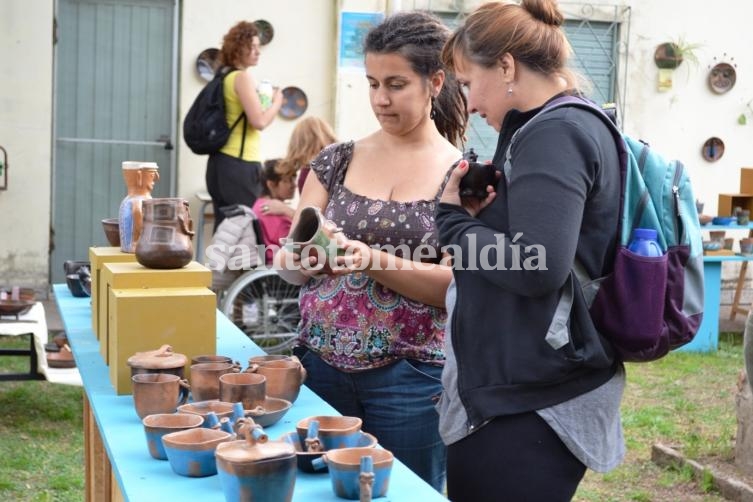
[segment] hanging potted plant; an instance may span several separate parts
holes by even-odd
[[[688,43],[681,39],[677,41],[667,42],[659,45],[656,49],[654,56],[655,62],[658,68],[673,70],[679,67],[682,62],[686,60],[697,65],[698,61],[695,51],[701,46],[698,44]]]

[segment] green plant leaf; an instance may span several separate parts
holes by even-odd
[[[738,118],[737,121],[739,125],[746,125],[747,123],[747,118],[745,114],[743,113],[741,113]]]

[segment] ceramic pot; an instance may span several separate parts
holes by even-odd
[[[233,403],[241,403],[244,410],[252,410],[264,405],[266,394],[266,379],[263,375],[245,372],[241,373],[228,373],[224,374],[219,377],[219,392],[221,401]]]
[[[218,446],[215,454],[217,469],[226,500],[234,501],[275,502],[292,500],[296,475],[296,456],[294,447],[286,442],[276,441],[267,441],[266,436],[259,434],[252,421],[240,424],[238,436],[245,436],[244,440],[226,442]]]
[[[143,230],[135,250],[137,262],[148,268],[159,269],[174,269],[181,268],[188,264],[193,258],[193,251],[192,238],[194,234],[192,222],[189,211],[189,203],[183,198],[157,198],[143,201]]]
[[[187,360],[186,356],[182,354],[173,352],[172,346],[166,344],[155,350],[142,352],[138,352],[129,357],[126,364],[131,368],[131,376],[148,373],[159,373],[172,374],[177,376],[181,379],[185,378],[185,368]],[[181,397],[187,400],[189,391],[187,387],[181,387]]]
[[[171,413],[169,414],[157,414],[147,415],[142,421],[144,428],[150,455],[156,459],[167,460],[167,455],[164,449],[162,438],[165,434],[198,427],[201,427],[204,420],[201,416],[187,413]]]
[[[326,450],[355,447],[358,443],[361,437],[361,431],[362,421],[359,417],[341,416],[312,416],[300,420],[296,425],[296,430],[302,444],[307,445],[307,439],[312,439],[317,438],[321,445],[321,449]],[[317,432],[310,435],[309,426]],[[312,448],[306,448],[307,451]]]
[[[170,374],[157,373],[155,374],[137,374],[132,377],[133,402],[138,416],[142,419],[149,415],[161,413],[172,413],[176,411],[177,407],[185,404],[188,394],[180,390],[188,387],[188,383],[177,376]]]
[[[196,401],[179,406],[176,410],[180,413],[193,414],[201,416],[203,421],[202,426],[206,428],[212,428],[223,419],[232,419],[234,411],[234,404],[215,400],[207,401]]]
[[[234,364],[233,359],[227,356],[217,355],[199,355],[191,357],[191,364],[212,363],[227,363]],[[240,365],[236,362],[235,364]]]
[[[202,477],[217,474],[217,468],[215,458],[215,451],[219,444],[235,439],[235,435],[221,430],[202,428],[194,428],[164,435],[162,439],[166,453],[172,469],[176,474],[192,477]]]
[[[390,451],[382,449],[360,448],[345,448],[326,452],[321,458],[328,466],[333,492],[339,497],[354,500],[369,501],[373,498],[383,497],[387,493],[394,456]]]
[[[192,365],[190,369],[190,377],[193,399],[195,401],[203,401],[220,399],[220,385],[219,380],[222,375],[229,373],[237,373],[241,370],[238,366],[228,363],[202,363]]]
[[[281,359],[261,360],[257,363],[251,363],[246,371],[257,373],[266,377],[266,392],[267,396],[283,399],[292,403],[296,400],[299,394],[301,386],[305,380],[306,376],[306,372],[299,360],[294,356],[284,356],[288,359]],[[250,361],[255,359],[260,360],[253,357]]]

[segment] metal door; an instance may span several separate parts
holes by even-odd
[[[174,157],[175,130],[176,44],[175,28],[177,17],[175,0],[58,0],[56,20],[54,153],[53,163],[52,240],[54,246],[50,261],[50,277],[52,282],[64,281],[63,262],[68,259],[87,259],[90,245],[108,245],[101,224],[103,218],[116,217],[119,205],[126,193],[120,163],[125,160],[155,161],[159,164],[161,178],[151,195],[155,197],[168,197],[175,192]]]

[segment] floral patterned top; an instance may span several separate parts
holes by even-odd
[[[355,272],[344,276],[327,276],[312,278],[301,288],[300,299],[301,321],[298,342],[319,354],[324,361],[340,370],[352,372],[381,367],[401,359],[414,359],[422,362],[444,364],[443,342],[446,311],[407,298],[373,280],[364,273]],[[405,202],[373,199],[353,193],[342,184],[353,153],[353,141],[327,146],[312,163],[311,168],[330,195],[323,215],[342,228],[345,236],[403,257],[408,250],[411,257],[417,248],[422,247],[421,256],[433,255],[436,259],[426,261],[439,262],[441,256],[434,219],[435,206],[449,177],[449,170],[434,199]]]

